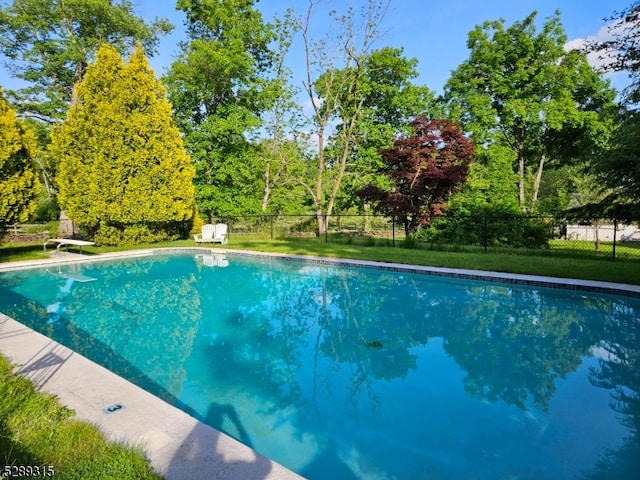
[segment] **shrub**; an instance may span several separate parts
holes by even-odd
[[[111,246],[120,245],[135,245],[145,243],[153,243],[168,240],[174,240],[188,236],[192,225],[191,221],[184,222],[166,222],[143,224],[120,225],[103,222],[95,233],[90,233],[97,245]]]
[[[533,218],[522,215],[510,215],[508,216],[459,216],[441,217],[434,220],[430,226],[419,231],[416,236],[416,240],[426,242],[440,244],[449,244],[523,248],[549,248],[549,242],[552,232],[552,226],[542,218]]]
[[[33,219],[37,222],[43,222],[54,221],[59,219],[60,212],[60,208],[57,202],[54,198],[50,197],[45,197],[40,200],[36,211]]]

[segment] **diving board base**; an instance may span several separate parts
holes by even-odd
[[[56,243],[58,244],[56,248],[60,252],[60,247],[64,245],[68,245],[79,246],[80,252],[82,254],[82,247],[85,246],[95,245],[95,242],[81,240],[69,239],[65,239],[56,238],[52,239],[49,239],[44,242],[44,251],[46,251],[47,246],[49,242]]]

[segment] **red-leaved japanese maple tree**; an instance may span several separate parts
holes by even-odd
[[[412,122],[413,133],[409,136],[402,136],[395,140],[393,147],[380,150],[384,166],[378,171],[390,179],[392,188],[387,190],[371,184],[360,190],[359,195],[374,204],[375,211],[394,218],[404,225],[407,239],[417,230],[420,225],[428,225],[434,216],[443,215],[447,199],[467,178],[469,164],[472,160],[474,148],[473,143],[463,134],[458,123],[442,119],[430,120],[421,115]]]

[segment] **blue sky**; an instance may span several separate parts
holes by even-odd
[[[524,18],[533,11],[537,11],[539,24],[559,9],[568,39],[575,41],[589,37],[597,37],[606,34],[605,18],[629,5],[631,0],[451,0],[441,2],[433,2],[422,0],[391,0],[389,9],[381,27],[384,35],[373,47],[380,48],[385,46],[402,47],[406,56],[418,59],[419,78],[414,81],[440,93],[452,70],[468,57],[466,42],[469,31],[486,20],[505,19],[507,25]],[[174,9],[175,2],[171,0],[133,0],[137,14],[150,20],[156,17],[168,18],[177,27],[173,34],[162,39],[159,54],[150,60],[158,76],[162,75],[173,60],[178,50],[177,42],[184,37],[182,14]],[[266,21],[280,15],[290,6],[304,12],[307,0],[260,0],[257,4]],[[313,21],[320,27],[327,26],[327,13],[332,9],[338,9],[347,4],[346,0],[325,0]],[[299,83],[303,62],[300,47],[294,47],[289,56],[289,65],[294,71],[294,83]],[[3,68],[0,72],[0,86],[11,89],[15,85]],[[608,76],[618,89],[627,84],[625,73]],[[351,0],[354,7],[365,4],[366,0]],[[5,0],[0,3],[7,5],[10,0]]]
[[[417,58],[420,75],[416,82],[440,93],[451,72],[468,57],[466,42],[469,31],[486,20],[505,19],[507,25],[524,18],[535,10],[539,24],[560,9],[562,22],[569,40],[575,40],[605,35],[606,29],[605,18],[629,5],[631,0],[451,0],[435,2],[421,0],[391,0],[389,8],[380,30],[386,33],[376,44],[375,49],[386,46],[403,47],[406,57]],[[174,10],[172,1],[136,0],[139,14],[149,19],[158,16],[169,18],[176,26],[173,36],[163,39],[160,56],[151,60],[157,74],[162,74],[177,52],[176,41],[182,37],[182,17]],[[303,12],[307,5],[307,0],[261,0],[256,4],[266,20],[282,14],[289,6]],[[326,0],[316,19],[317,25],[326,25],[328,12],[348,3],[344,0]],[[289,65],[300,74],[304,64],[300,49],[294,48],[289,56]],[[616,87],[626,86],[626,74],[609,76]],[[353,0],[349,2],[356,7],[365,4],[366,0]]]

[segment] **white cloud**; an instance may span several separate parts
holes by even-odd
[[[596,35],[585,38],[579,38],[571,40],[565,44],[565,50],[569,51],[574,49],[583,50],[589,43],[598,43],[612,39],[614,33],[622,31],[622,22],[607,24],[599,30]],[[591,52],[587,54],[587,58],[591,66],[598,70],[602,70],[613,62],[615,58],[615,51],[602,51],[598,52]]]

